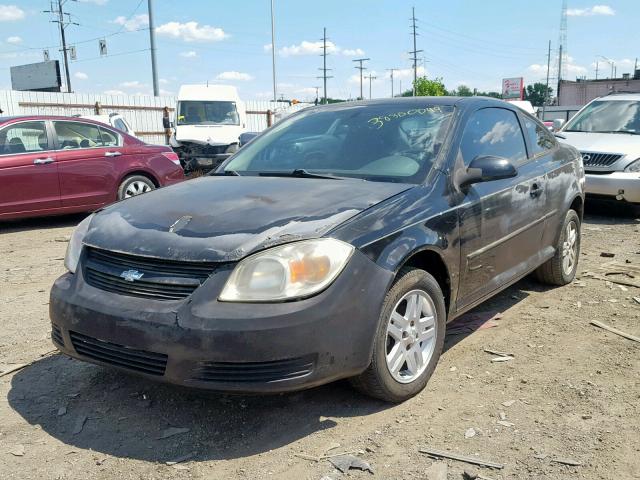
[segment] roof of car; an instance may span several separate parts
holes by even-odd
[[[12,116],[0,117],[0,124],[16,121],[31,120],[57,120],[78,121],[78,120],[90,123],[99,124],[104,124],[97,121],[79,117],[48,115],[21,115],[19,116]]]
[[[640,93],[612,93],[603,97],[599,97],[597,100],[625,101],[634,100],[640,100]]]
[[[516,108],[508,102],[489,97],[477,96],[464,97],[446,96],[418,96],[416,97],[401,97],[350,102],[333,103],[328,105],[320,105],[310,108],[317,108],[338,110],[345,109],[358,105],[394,106],[401,105],[414,106],[418,107],[427,104],[431,105],[456,106],[463,108],[472,108],[478,106],[499,106],[512,108]]]

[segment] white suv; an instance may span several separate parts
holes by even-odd
[[[582,154],[586,177],[586,194],[605,198],[615,198],[640,205],[640,93],[637,94],[613,94],[595,99],[580,110],[560,131],[560,135],[566,137],[565,141],[578,149]]]
[[[105,115],[83,115],[80,117],[104,123],[124,132],[132,136],[136,137],[135,133],[133,129],[125,117],[120,114],[116,113],[113,113]]]

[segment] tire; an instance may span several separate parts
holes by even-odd
[[[118,200],[121,200],[144,193],[146,193],[156,188],[154,183],[148,177],[141,175],[131,175],[133,176],[126,177],[120,185],[117,192]]]
[[[577,270],[580,252],[581,234],[581,223],[578,214],[573,210],[569,210],[566,215],[562,225],[562,229],[558,238],[555,255],[536,270],[534,274],[539,281],[546,284],[560,286],[569,284],[574,280]],[[573,261],[570,268],[564,263],[569,252],[573,252]],[[572,243],[570,237],[570,224],[575,230],[575,238]]]
[[[433,276],[423,270],[412,268],[402,268],[399,273],[396,280],[386,295],[382,308],[375,338],[371,363],[363,373],[349,380],[353,386],[365,394],[389,402],[398,403],[413,397],[425,387],[435,368],[443,348],[445,335],[446,311],[444,297],[440,288]],[[420,316],[422,320],[411,322],[411,318],[418,319],[408,313],[408,303],[414,295],[423,301]],[[418,368],[413,369],[413,376],[406,359],[413,353],[412,367],[419,367],[415,359],[422,359],[422,365]],[[395,351],[401,356],[391,355],[393,361],[387,362],[387,355]],[[425,327],[424,337],[417,336],[422,330],[422,323]],[[388,363],[396,366],[394,374]],[[427,320],[429,314],[434,317],[432,321]],[[392,328],[393,335],[387,329]]]

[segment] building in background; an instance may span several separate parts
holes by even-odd
[[[596,98],[618,92],[623,93],[640,93],[640,69],[637,69],[633,77],[626,73],[622,78],[590,80],[584,79],[578,79],[574,81],[561,80],[558,102],[558,106],[567,106],[584,105]]]

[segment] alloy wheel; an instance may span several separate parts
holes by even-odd
[[[567,224],[565,231],[564,239],[562,247],[562,267],[565,275],[571,275],[576,264],[578,252],[578,232],[576,223],[572,221]]]
[[[128,198],[144,193],[148,192],[152,190],[148,184],[144,182],[140,181],[134,181],[128,185],[125,191],[124,198]]]
[[[421,290],[412,290],[404,295],[395,305],[387,324],[386,351],[386,361],[387,367],[393,378],[400,383],[410,383],[417,379],[426,369],[432,357],[436,343],[436,310],[434,302],[428,294]]]

